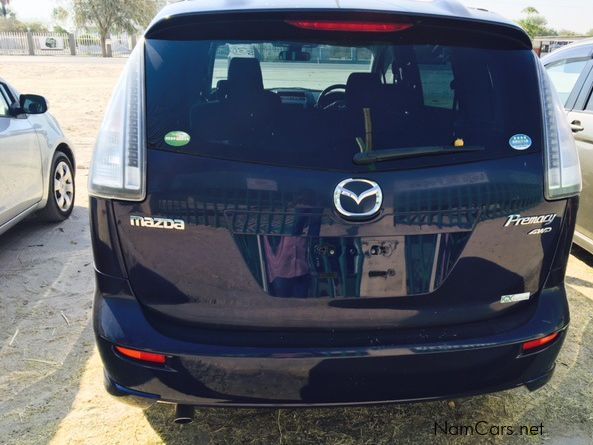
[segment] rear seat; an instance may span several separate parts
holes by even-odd
[[[356,136],[365,140],[366,129],[365,125],[364,108],[370,109],[373,141],[373,147],[385,148],[387,143],[391,147],[396,143],[396,138],[401,137],[402,127],[402,121],[405,120],[406,115],[402,108],[404,107],[396,93],[396,85],[383,84],[378,74],[374,73],[353,73],[348,77],[346,92],[346,105],[349,125],[354,129]]]
[[[273,149],[280,143],[284,146],[295,146],[294,152],[306,153],[308,146],[323,146],[330,150],[349,144],[356,150],[356,137],[365,138],[364,108],[369,108],[371,112],[373,148],[388,148],[406,145],[410,141],[418,141],[417,131],[423,118],[422,108],[418,106],[413,91],[404,91],[404,86],[393,84],[384,84],[377,73],[351,73],[347,81],[344,110],[292,109],[284,108],[278,95],[264,89],[260,64],[256,58],[232,58],[229,65],[228,80],[218,81],[216,100],[199,104],[192,109],[191,118],[192,132],[205,141],[229,144],[236,146],[257,146],[263,149]]]
[[[275,93],[264,90],[260,62],[254,58],[232,58],[229,64],[228,79],[218,83],[219,93],[215,101],[198,104],[191,111],[190,124],[195,133],[204,140],[230,143],[234,145],[251,145],[260,143],[264,139],[270,137],[281,101]]]

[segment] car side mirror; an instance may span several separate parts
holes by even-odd
[[[37,114],[44,114],[48,109],[48,105],[46,99],[42,96],[30,94],[21,94],[19,100],[20,110],[22,113],[34,115]]]

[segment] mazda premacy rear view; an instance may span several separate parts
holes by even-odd
[[[441,398],[496,391],[524,385],[533,391],[549,381],[569,323],[564,277],[581,187],[579,161],[563,110],[525,32],[487,11],[466,9],[456,2],[401,1],[372,3],[338,2],[220,2],[182,2],[167,7],[155,18],[129,60],[109,106],[98,140],[90,174],[91,222],[97,285],[94,308],[94,327],[105,370],[106,387],[112,394],[136,403],[176,403],[179,421],[190,421],[193,406],[295,406],[363,404]]]

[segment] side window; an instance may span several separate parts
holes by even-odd
[[[593,93],[592,93],[589,98],[588,102],[585,109],[587,111],[593,112]]]
[[[454,75],[449,53],[444,48],[437,46],[419,46],[415,49],[422,87],[425,106],[448,109],[449,110],[453,109],[454,103],[454,92],[452,88],[452,83],[454,79]]]
[[[584,105],[584,110],[593,113],[593,72],[591,73],[590,73],[586,83],[586,88],[588,88],[590,92],[589,95],[588,99],[585,106]]]
[[[1,83],[0,86],[0,117],[6,117],[10,116],[9,107],[9,103],[8,94],[5,88]]]
[[[546,67],[549,75],[563,103],[566,104],[576,84],[584,69],[588,63],[589,59],[582,59],[574,60],[562,60]]]

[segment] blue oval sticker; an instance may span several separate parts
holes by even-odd
[[[532,139],[528,136],[524,134],[518,134],[511,137],[509,141],[509,145],[516,150],[526,150],[532,146]]]

